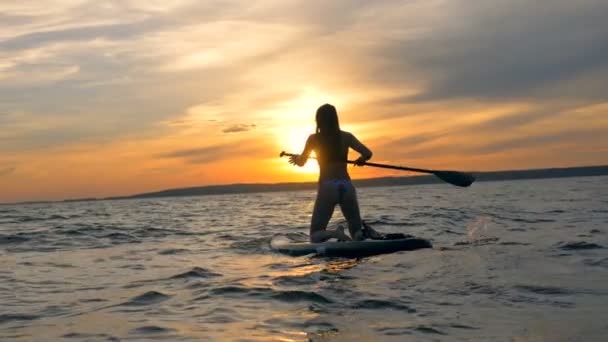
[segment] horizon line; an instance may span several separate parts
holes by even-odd
[[[118,200],[148,198],[172,197],[200,196],[245,193],[278,192],[283,191],[298,191],[306,189],[281,189],[262,191],[249,191],[182,195],[161,195],[166,192],[200,189],[221,188],[223,187],[228,188],[238,186],[298,186],[302,187],[311,186],[317,183],[317,181],[306,181],[302,182],[284,182],[270,183],[266,182],[258,183],[240,183],[195,185],[186,187],[172,188],[126,195],[122,195],[103,197],[77,198],[69,198],[58,200],[23,201],[17,202],[0,202],[0,205],[19,205],[74,202]],[[608,175],[608,164],[602,165],[575,166],[569,167],[556,167],[525,169],[519,169],[488,171],[473,171],[467,172],[476,176],[476,182],[536,179],[596,176]],[[597,169],[607,168],[598,174],[580,175],[548,175],[544,176],[540,175],[516,178],[510,178],[484,179],[483,175],[516,173],[535,172],[549,172],[557,170],[564,170]],[[407,176],[389,176],[355,179],[352,181],[356,183],[361,183],[393,179],[418,179],[419,183],[401,184],[392,184],[392,186],[400,186],[418,185],[440,183],[433,175],[411,175]],[[391,184],[386,184],[370,185],[360,184],[356,186],[369,187],[391,186]],[[477,176],[482,176],[481,179]]]

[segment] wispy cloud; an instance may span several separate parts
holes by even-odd
[[[488,154],[519,149],[523,150],[541,147],[545,147],[549,148],[556,145],[563,144],[571,145],[573,142],[580,143],[597,141],[605,136],[605,132],[601,129],[578,129],[563,131],[548,133],[550,134],[542,133],[531,136],[519,136],[508,139],[493,142],[472,148],[468,148],[469,151],[478,154]]]
[[[525,1],[491,1],[480,4],[456,0],[445,3],[443,10],[448,14],[441,22],[435,22],[434,29],[414,39],[401,39],[397,37],[389,44],[383,43],[382,53],[390,63],[377,75],[398,82],[405,82],[412,76],[411,69],[423,78],[423,87],[418,95],[409,100],[433,100],[460,97],[482,99],[531,98],[555,88],[558,83],[584,78],[589,82],[600,79],[606,80],[606,69],[608,61],[608,23],[604,17],[608,10],[606,1],[594,0],[579,3],[563,0],[541,3]],[[586,95],[563,92],[561,96],[582,98]]]
[[[14,167],[8,167],[4,168],[0,168],[0,177],[9,175],[15,172],[16,170],[16,168]]]
[[[6,51],[23,50],[58,43],[69,42],[73,43],[78,42],[86,42],[97,39],[121,40],[125,41],[141,35],[152,30],[159,30],[165,23],[161,20],[150,19],[132,23],[119,23],[103,25],[82,26],[78,27],[55,30],[41,31],[23,34],[0,42],[0,49]]]
[[[233,142],[221,143],[208,146],[188,148],[178,149],[163,153],[157,156],[161,158],[180,159],[190,164],[204,164],[216,162],[222,160],[228,160],[237,159],[254,155],[264,155],[268,150],[269,142],[259,139],[249,139]]]
[[[256,124],[235,124],[230,126],[223,129],[222,132],[225,133],[233,133],[246,132],[252,130],[256,128]]]
[[[184,149],[174,151],[160,155],[161,158],[176,158],[185,159],[193,163],[205,163],[210,162],[221,159],[226,157],[226,154],[230,151],[233,146],[227,145],[216,145],[212,146],[198,148]]]

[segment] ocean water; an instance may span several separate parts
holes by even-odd
[[[271,252],[269,242],[275,234],[306,234],[314,198],[312,191],[70,203],[0,206],[0,341],[150,341],[605,341],[608,327],[608,177],[579,178],[477,183],[467,190],[446,185],[431,185],[358,189],[363,217],[381,232],[404,232],[432,240],[435,248],[356,259],[290,257]],[[337,210],[331,225],[340,224],[342,217]]]

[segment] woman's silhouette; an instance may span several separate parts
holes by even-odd
[[[347,158],[349,147],[361,154],[355,163],[361,165],[372,157],[372,152],[351,133],[340,130],[337,112],[334,106],[326,104],[318,108],[316,115],[316,133],[309,136],[302,154],[290,157],[290,164],[302,166],[306,163],[311,152],[315,151],[320,169],[317,195],[311,222],[310,233],[310,242],[322,242],[332,238],[340,240],[351,240],[344,232],[344,228],[340,227],[335,230],[326,230],[327,226],[336,205],[340,205],[341,210],[348,223],[350,235],[354,240],[363,240],[362,223],[355,189],[347,171]]]

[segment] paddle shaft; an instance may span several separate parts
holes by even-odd
[[[406,167],[375,163],[366,162],[362,163],[358,163],[355,161],[347,161],[347,163],[364,166],[362,165],[368,166],[391,169],[408,171],[432,174],[440,179],[445,182],[454,185],[463,187],[467,187],[471,185],[475,180],[475,176],[471,174],[462,172],[454,171],[431,170],[425,169]],[[280,157],[287,156],[294,157],[299,155],[295,154],[287,153],[283,151],[280,155]]]
[[[435,174],[437,171],[432,170],[415,168],[399,166],[385,164],[366,162],[362,163],[364,164],[359,164],[355,161],[347,160],[349,161],[345,161],[350,164],[370,166],[382,168],[401,170],[408,171],[416,172],[425,173]],[[280,156],[299,156],[296,154],[289,153],[281,152]],[[315,159],[313,156],[309,158]]]

